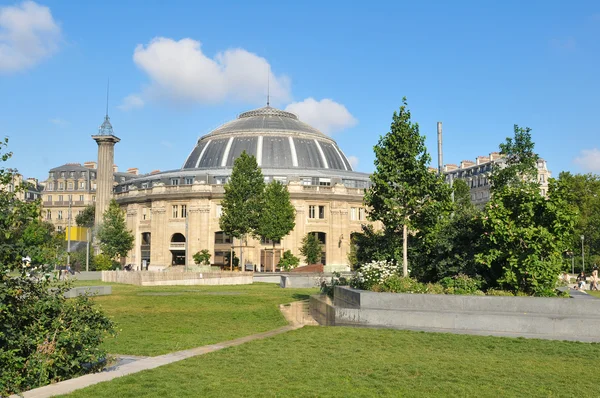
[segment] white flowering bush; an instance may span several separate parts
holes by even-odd
[[[355,288],[367,290],[372,290],[373,286],[379,285],[393,275],[400,275],[401,269],[399,265],[392,261],[387,261],[383,260],[381,261],[372,261],[369,263],[364,264],[360,267],[351,281],[351,286]]]

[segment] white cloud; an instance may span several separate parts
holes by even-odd
[[[243,49],[231,49],[220,52],[212,59],[202,52],[201,42],[188,38],[177,41],[159,36],[146,45],[138,45],[134,52],[133,59],[136,65],[149,76],[151,82],[138,97],[137,105],[141,105],[149,99],[168,100],[175,102],[212,104],[228,101],[236,101],[255,104],[266,102],[267,80],[267,72],[269,75],[271,99],[277,103],[288,101],[290,97],[290,81],[285,75],[277,76],[270,72],[270,66],[266,59]]]
[[[131,94],[123,99],[122,103],[118,107],[119,109],[127,111],[128,110],[134,109],[141,108],[143,107],[145,103],[144,101],[139,95],[135,94]]]
[[[288,105],[285,110],[292,112],[298,115],[302,121],[328,134],[356,125],[357,119],[352,116],[345,106],[330,99],[324,99],[317,101],[312,98],[308,98],[300,102],[295,102]]]
[[[600,150],[596,148],[587,150],[584,150],[581,151],[579,156],[574,159],[574,163],[580,166],[584,171],[589,172],[593,172],[595,173],[600,172]]]
[[[349,162],[352,167],[353,170],[357,170],[356,169],[359,163],[359,159],[355,156],[348,156],[347,158]]]
[[[69,122],[63,119],[58,118],[54,118],[49,120],[50,122],[51,123],[57,126],[62,127],[69,125]]]
[[[0,7],[0,73],[9,73],[33,67],[39,62],[55,53],[58,49],[61,38],[61,28],[53,18],[49,8],[39,5],[32,1],[26,1],[18,5],[12,6]]]

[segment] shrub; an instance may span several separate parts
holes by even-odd
[[[24,266],[19,276],[13,276],[7,272],[0,272],[0,355],[0,396],[4,396],[100,370],[104,366],[107,354],[100,346],[107,333],[114,334],[114,325],[94,304],[88,297],[82,296],[72,299],[65,299],[64,294],[71,286],[70,282],[59,282],[51,279],[51,269],[31,266]]]
[[[445,292],[444,288],[441,284],[437,283],[428,283],[426,286],[426,293],[429,294],[445,294]]]
[[[279,266],[280,268],[286,270],[284,271],[288,271],[298,266],[300,261],[296,256],[294,256],[290,250],[286,250],[283,254],[282,258],[280,259]]]
[[[329,283],[323,278],[320,283],[321,294],[327,294],[330,298],[334,298],[334,290],[335,286],[349,286],[349,281],[338,272],[334,272]]]
[[[115,269],[115,263],[110,257],[105,254],[99,254],[94,257],[93,262],[94,266],[97,271],[107,270],[111,270]]]
[[[512,292],[508,291],[492,289],[488,289],[486,292],[486,295],[491,296],[514,296],[514,294]]]
[[[200,265],[200,264],[205,265],[210,265],[210,261],[211,255],[209,251],[210,250],[204,249],[203,250],[194,254],[193,257],[195,264]]]
[[[462,274],[455,275],[457,276],[443,278],[439,283],[448,290],[452,287],[452,293],[447,294],[473,294],[481,288],[481,281],[472,278],[466,275]]]
[[[394,274],[386,278],[382,283],[378,285],[382,290],[380,291],[399,293],[427,293],[427,286],[409,277],[402,277],[396,274]]]
[[[371,290],[374,285],[378,285],[384,283],[384,281],[393,275],[398,275],[400,271],[400,267],[392,261],[374,261],[362,265],[351,281],[351,286],[358,289]]]

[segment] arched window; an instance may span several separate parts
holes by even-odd
[[[179,233],[175,233],[171,238],[171,242],[185,242],[186,240],[185,236],[183,234]]]

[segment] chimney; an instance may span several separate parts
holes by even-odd
[[[89,161],[84,163],[84,167],[91,169],[96,169],[97,167],[97,163],[94,161]]]
[[[153,175],[161,172],[160,171],[160,170],[154,170],[152,171],[148,174]]]
[[[475,165],[475,162],[474,162],[470,160],[463,160],[460,164],[460,168],[462,169],[467,168],[471,166]]]
[[[458,166],[455,164],[446,164],[444,168],[444,171],[448,172],[454,170],[458,169]]]
[[[139,175],[139,169],[137,168],[128,168],[127,171],[128,174]]]
[[[476,164],[479,165],[487,163],[490,161],[490,158],[486,156],[478,156],[476,159]]]
[[[114,164],[113,165],[113,171],[114,173],[118,172],[118,166]]]
[[[491,152],[489,156],[490,161],[494,161],[502,157],[499,152]]]

